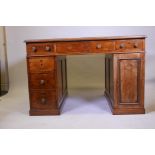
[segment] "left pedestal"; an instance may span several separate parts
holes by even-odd
[[[28,78],[29,88],[30,108],[30,115],[59,115],[61,110],[61,106],[65,97],[67,93],[67,89],[66,62],[66,57],[64,56],[58,56],[60,57],[53,56],[43,57],[39,56],[37,57],[27,57]]]

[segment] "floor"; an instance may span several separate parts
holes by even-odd
[[[147,81],[146,87],[145,102],[146,114],[140,115],[112,115],[110,109],[104,96],[103,95],[103,89],[75,89],[69,90],[69,96],[65,101],[61,116],[28,116],[29,106],[28,93],[27,89],[22,87],[18,88],[11,89],[8,94],[2,97],[0,103],[0,128],[21,128],[19,129],[27,128],[31,129],[36,128],[57,128],[61,129],[72,128],[86,128],[90,129],[103,128],[155,128],[155,87],[155,83],[153,86],[154,81]]]

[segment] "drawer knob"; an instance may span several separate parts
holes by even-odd
[[[46,99],[44,98],[42,98],[41,101],[42,104],[45,104],[46,103]]]
[[[36,52],[37,50],[37,49],[34,45],[32,48],[32,52]]]
[[[136,42],[134,45],[134,48],[137,48],[138,46],[138,44]]]
[[[40,84],[42,85],[45,84],[45,80],[40,80]]]
[[[50,46],[46,46],[45,49],[45,51],[51,51],[51,50]]]
[[[97,44],[96,48],[99,49],[103,48],[102,47],[102,44]]]
[[[125,45],[124,44],[120,44],[120,47],[121,49],[125,47]]]

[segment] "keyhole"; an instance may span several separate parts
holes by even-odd
[[[42,70],[43,67],[43,63],[40,64]]]
[[[43,60],[40,60],[40,65],[42,69],[43,66]]]

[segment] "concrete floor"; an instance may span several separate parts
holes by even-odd
[[[123,128],[155,128],[155,86],[154,81],[147,81],[145,95],[145,102],[146,114],[140,115],[112,115],[110,109],[104,96],[103,95],[103,89],[79,89],[69,90],[69,97],[65,101],[61,116],[29,116],[28,114],[29,108],[29,104],[27,88],[23,87],[11,89],[8,94],[2,97],[0,103],[0,128],[57,128],[61,129],[68,128]]]

